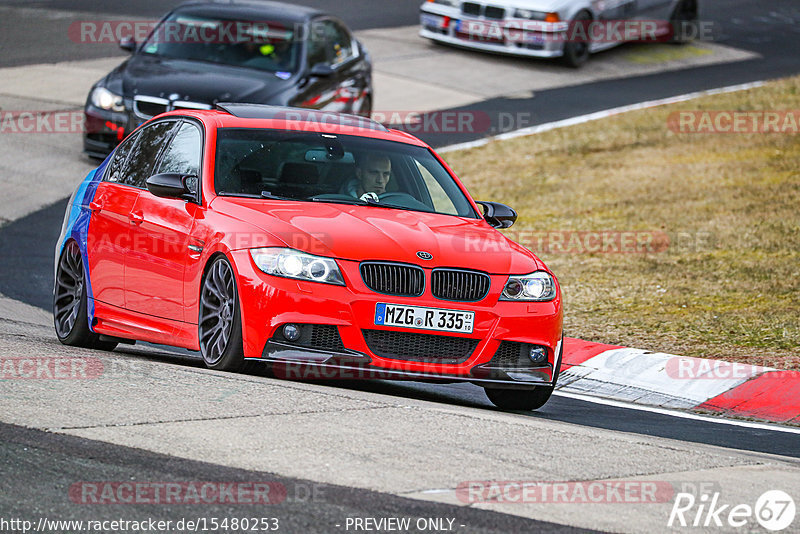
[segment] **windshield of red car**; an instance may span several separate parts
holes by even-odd
[[[273,72],[296,72],[300,62],[301,40],[296,37],[292,26],[276,22],[262,21],[249,21],[214,19],[174,13],[162,22],[151,34],[142,46],[141,53],[169,58],[208,62]]]
[[[254,196],[262,198],[350,204],[361,204],[474,218],[478,216],[464,193],[453,178],[429,149],[402,143],[349,135],[256,129],[223,128],[218,130],[215,172],[215,189],[218,194],[232,196]]]

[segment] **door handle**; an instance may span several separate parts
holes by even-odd
[[[103,205],[100,203],[96,201],[92,201],[88,206],[90,210],[95,211],[99,211],[102,209]]]
[[[144,220],[144,215],[140,212],[133,212],[129,214],[129,219],[131,223],[132,224],[137,225],[141,224]]]

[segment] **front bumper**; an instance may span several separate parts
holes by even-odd
[[[131,111],[116,112],[102,109],[88,104],[84,109],[85,119],[85,129],[83,139],[84,152],[93,158],[104,158],[131,132],[144,122]]]
[[[292,280],[266,275],[254,266],[247,250],[232,252],[239,279],[245,357],[250,360],[281,362],[284,369],[305,375],[307,366],[327,370],[320,378],[366,378],[461,381],[524,386],[552,385],[557,378],[562,336],[562,315],[560,294],[551,302],[527,303],[498,301],[507,276],[493,276],[489,294],[478,303],[464,303],[435,299],[428,288],[421,297],[398,297],[372,292],[361,279],[358,262],[337,260],[348,286],[337,286]],[[473,333],[463,334],[375,325],[375,306],[384,303],[471,311],[475,313]],[[294,344],[281,337],[279,329],[288,323],[302,325],[324,325],[335,327],[340,342],[330,346],[305,346]],[[504,341],[507,347],[537,345],[547,348],[547,361],[535,365],[498,367],[493,361]],[[416,344],[421,334],[432,349],[425,358],[389,356],[379,351],[366,339],[376,333],[396,339],[397,353],[403,354],[403,343]],[[435,347],[451,347],[463,343],[471,345],[462,357],[439,351]]]
[[[476,19],[465,17],[459,10],[435,5],[431,6],[424,5],[420,13],[421,25],[420,36],[442,43],[465,48],[524,57],[554,58],[563,56],[563,38],[566,28],[565,24],[547,24],[513,19],[499,20]],[[482,31],[475,31],[478,27]]]

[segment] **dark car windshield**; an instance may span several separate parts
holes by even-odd
[[[198,16],[173,13],[153,31],[141,48],[143,54],[156,55],[169,58],[202,61],[274,72],[296,72],[300,63],[301,40],[296,37],[292,25],[276,22],[215,19]]]
[[[272,200],[296,200],[345,204],[361,204],[380,207],[437,213],[467,217],[478,217],[468,200],[451,176],[429,149],[408,144],[347,135],[255,129],[223,128],[218,131],[216,147],[215,190],[219,195],[254,197]]]

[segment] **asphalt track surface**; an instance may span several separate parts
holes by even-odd
[[[282,532],[325,532],[344,531],[345,517],[410,517],[414,523],[420,518],[448,518],[476,533],[541,532],[587,533],[592,531],[466,507],[426,502],[375,492],[276,476],[272,474],[229,468],[198,461],[192,461],[70,436],[59,435],[0,423],[0,463],[4,476],[4,485],[15,488],[14,492],[0,493],[0,510],[12,510],[15,517],[42,517],[61,520],[114,520],[123,517],[129,521],[148,519],[159,521],[206,518],[276,518]],[[285,500],[270,505],[244,504],[187,504],[176,506],[157,504],[76,505],[68,496],[70,487],[83,481],[100,480],[178,482],[189,480],[247,484],[258,483],[280,484],[285,490]]]
[[[763,58],[738,63],[663,73],[538,92],[532,99],[494,99],[461,109],[509,111],[534,110],[534,125],[637,102],[707,89],[800,73],[800,56],[795,51],[800,35],[800,9],[794,1],[750,1],[705,2],[703,18],[719,24],[719,42],[759,53]],[[55,435],[4,424],[0,426],[0,457],[5,485],[15,490],[1,492],[0,508],[29,516],[51,515],[60,519],[81,518],[82,512],[64,497],[64,484],[77,480],[124,480],[133,477],[143,480],[277,480],[292,489],[306,482],[174,458],[75,437]],[[555,396],[546,406],[531,417],[639,434],[800,458],[800,447],[794,434],[697,421]],[[309,507],[307,502],[290,502],[274,512],[290,531],[332,531],[331,524],[347,516],[376,516],[455,517],[476,532],[574,531],[566,527],[468,508],[434,504],[379,493],[336,486],[324,486],[321,499]],[[46,309],[50,308],[53,252],[66,202],[62,201],[0,228],[0,294]],[[41,22],[32,16],[29,27],[11,28],[0,37],[3,52],[0,67],[87,58],[86,54],[123,55],[115,50],[48,47],[40,39],[35,47],[29,40],[41,34]],[[418,1],[370,0],[305,2],[338,13],[354,30],[416,24]],[[330,387],[360,390],[460,406],[493,409],[479,388],[467,385],[434,385],[379,382],[331,383]],[[0,1],[0,7],[48,8],[105,14],[159,17],[173,2],[139,1],[44,1]],[[183,516],[247,515],[248,509],[182,507]],[[468,135],[422,136],[435,147],[474,139]],[[143,516],[175,519],[175,510],[158,506],[136,510]],[[92,519],[115,518],[120,510],[113,506],[91,511]],[[176,365],[197,365],[196,360],[164,348]]]
[[[800,458],[800,447],[797,435],[760,429],[749,428],[673,417],[666,415],[597,404],[558,396],[554,396],[547,405],[529,416],[593,427],[647,435]],[[46,309],[51,306],[51,294],[53,253],[67,201],[63,201],[14,222],[0,230],[0,250],[6,251],[0,258],[0,294]],[[408,382],[377,381],[373,382],[332,382],[331,387],[351,388],[410,398],[417,398],[455,405],[494,409],[480,388],[469,384],[436,385]],[[193,366],[198,356],[187,351],[162,346],[164,354],[177,356],[175,362]],[[31,250],[28,243],[42,244]]]

